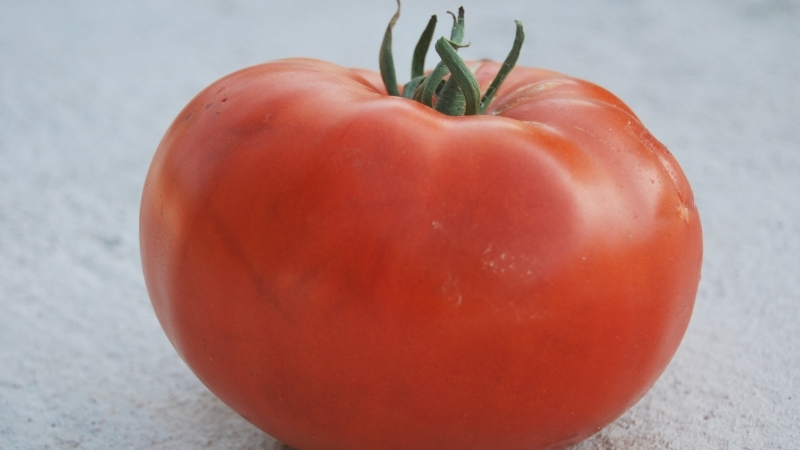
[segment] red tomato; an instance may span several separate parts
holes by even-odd
[[[596,85],[549,71],[519,67],[512,72],[484,116],[449,117],[408,99],[386,96],[378,75],[312,60],[290,59],[243,69],[212,84],[188,104],[165,134],[148,173],[141,206],[141,252],[148,293],[169,340],[200,379],[229,406],[269,434],[300,450],[525,449],[562,448],[588,437],[617,418],[643,396],[666,367],[686,330],[699,282],[702,253],[701,226],[689,184],[674,158],[619,99]],[[483,62],[475,74],[485,91],[499,64]]]

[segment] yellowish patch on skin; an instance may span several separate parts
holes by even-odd
[[[677,209],[677,213],[678,215],[683,221],[688,223],[689,219],[689,210],[684,204],[680,204]]]

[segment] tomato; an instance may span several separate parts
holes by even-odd
[[[288,59],[247,68],[215,81],[188,104],[171,125],[156,152],[144,186],[140,220],[141,255],[148,292],[167,337],[202,382],[235,411],[272,436],[300,450],[419,449],[560,449],[586,438],[617,418],[647,392],[673,357],[689,322],[699,281],[702,252],[701,226],[690,187],[676,160],[620,99],[594,84],[546,70],[518,67],[508,77],[484,115],[450,117],[410,99],[386,95],[378,74],[309,59]],[[486,89],[501,65],[485,62],[471,64],[482,91]]]

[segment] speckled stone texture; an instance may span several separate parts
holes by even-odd
[[[0,4],[0,449],[278,449],[279,445],[217,401],[180,360],[159,327],[145,291],[138,252],[138,209],[143,180],[154,150],[173,117],[204,86],[237,68],[289,56],[315,57],[346,65],[377,69],[378,43],[395,6],[393,1],[157,0],[3,0]],[[574,449],[791,449],[800,446],[800,151],[800,3],[793,0],[642,0],[533,2],[527,0],[471,1],[466,1],[468,58],[504,58],[514,36],[513,18],[525,22],[528,38],[519,64],[553,69],[602,84],[629,104],[649,128],[674,153],[692,183],[704,227],[705,261],[695,313],[681,349],[652,391],[621,419]],[[407,0],[394,39],[401,82],[414,45],[430,14],[456,9],[458,2]]]

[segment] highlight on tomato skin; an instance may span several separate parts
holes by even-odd
[[[422,73],[418,56],[412,64],[412,81],[390,94],[384,74],[308,59],[285,59],[242,69],[209,85],[178,114],[157,149],[145,181],[140,214],[141,255],[146,284],[155,312],[168,338],[198,378],[226,404],[268,434],[299,450],[450,449],[524,450],[565,448],[595,434],[641,399],[668,365],[688,326],[699,283],[703,235],[691,188],[677,161],[620,99],[597,85],[548,70],[515,66],[514,48],[505,62],[456,62],[465,24],[463,9],[454,15],[449,39],[437,41],[447,72],[461,71],[458,81]],[[431,18],[417,47],[434,43]],[[393,68],[383,38],[381,66]],[[514,43],[517,56],[524,37],[519,23]]]

